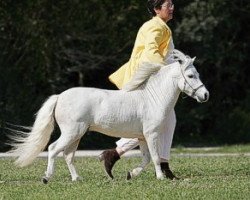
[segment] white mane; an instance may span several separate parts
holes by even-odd
[[[158,64],[146,63],[142,63],[139,67],[137,71],[130,81],[126,84],[125,85],[122,89],[126,91],[130,91],[134,90],[147,81],[151,75],[159,71],[161,67],[165,66],[164,65]]]
[[[126,91],[131,91],[136,89],[147,81],[152,74],[154,74],[159,71],[162,67],[167,66],[162,64],[146,63],[142,63],[139,67],[137,71],[130,81],[126,84],[125,85],[122,89]],[[178,61],[179,63],[180,61],[181,65],[186,65],[190,62],[187,63],[187,59],[190,60],[190,57],[185,55],[180,51],[175,49],[170,53],[168,58],[167,61],[170,64]]]

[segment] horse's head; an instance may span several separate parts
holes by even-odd
[[[189,58],[191,57],[185,55],[181,52],[177,50],[174,50],[173,53],[174,56],[177,57],[180,63],[180,78],[178,82],[178,86],[181,91],[192,97],[201,103],[204,102],[208,101],[209,97],[209,92],[201,81],[199,77],[199,74],[193,64],[195,58]]]

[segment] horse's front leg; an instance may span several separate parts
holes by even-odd
[[[139,144],[140,148],[143,158],[142,162],[138,167],[134,169],[130,172],[128,172],[127,176],[127,180],[132,179],[130,178],[135,177],[139,175],[149,163],[150,161],[150,155],[149,150],[147,144],[145,140],[139,140]]]
[[[146,133],[144,134],[149,150],[152,160],[154,164],[156,175],[157,179],[163,180],[164,179],[164,175],[161,169],[160,163],[161,161],[159,154],[158,147],[159,144],[158,139],[158,132],[152,132],[150,133]]]

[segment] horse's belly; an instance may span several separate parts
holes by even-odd
[[[109,136],[115,137],[132,138],[139,138],[143,139],[144,137],[141,128],[138,127],[131,124],[125,125],[121,125],[121,123],[119,127],[119,125],[114,126],[102,125],[94,125],[90,126],[89,130],[99,132]]]

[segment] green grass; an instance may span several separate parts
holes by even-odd
[[[160,181],[155,179],[152,162],[148,167],[140,176],[130,181],[125,181],[126,173],[140,162],[140,158],[124,158],[119,161],[115,167],[114,172],[116,179],[112,181],[107,178],[104,173],[102,163],[99,163],[97,159],[93,158],[76,158],[76,166],[80,174],[83,178],[83,181],[72,183],[65,163],[62,158],[57,159],[55,175],[47,185],[42,184],[41,179],[46,168],[47,163],[46,159],[36,159],[35,163],[28,167],[20,169],[13,165],[13,160],[9,159],[0,159],[0,199],[31,199],[33,200],[46,199],[134,199],[209,199],[213,200],[220,199],[249,199],[250,195],[250,157],[238,156],[236,157],[225,157],[173,157],[171,161],[171,167],[176,174],[185,180],[175,181],[166,180]]]
[[[172,153],[243,153],[250,153],[250,144],[246,144],[248,145],[231,145],[219,147],[205,148],[187,148],[180,146],[178,146],[172,150]]]

